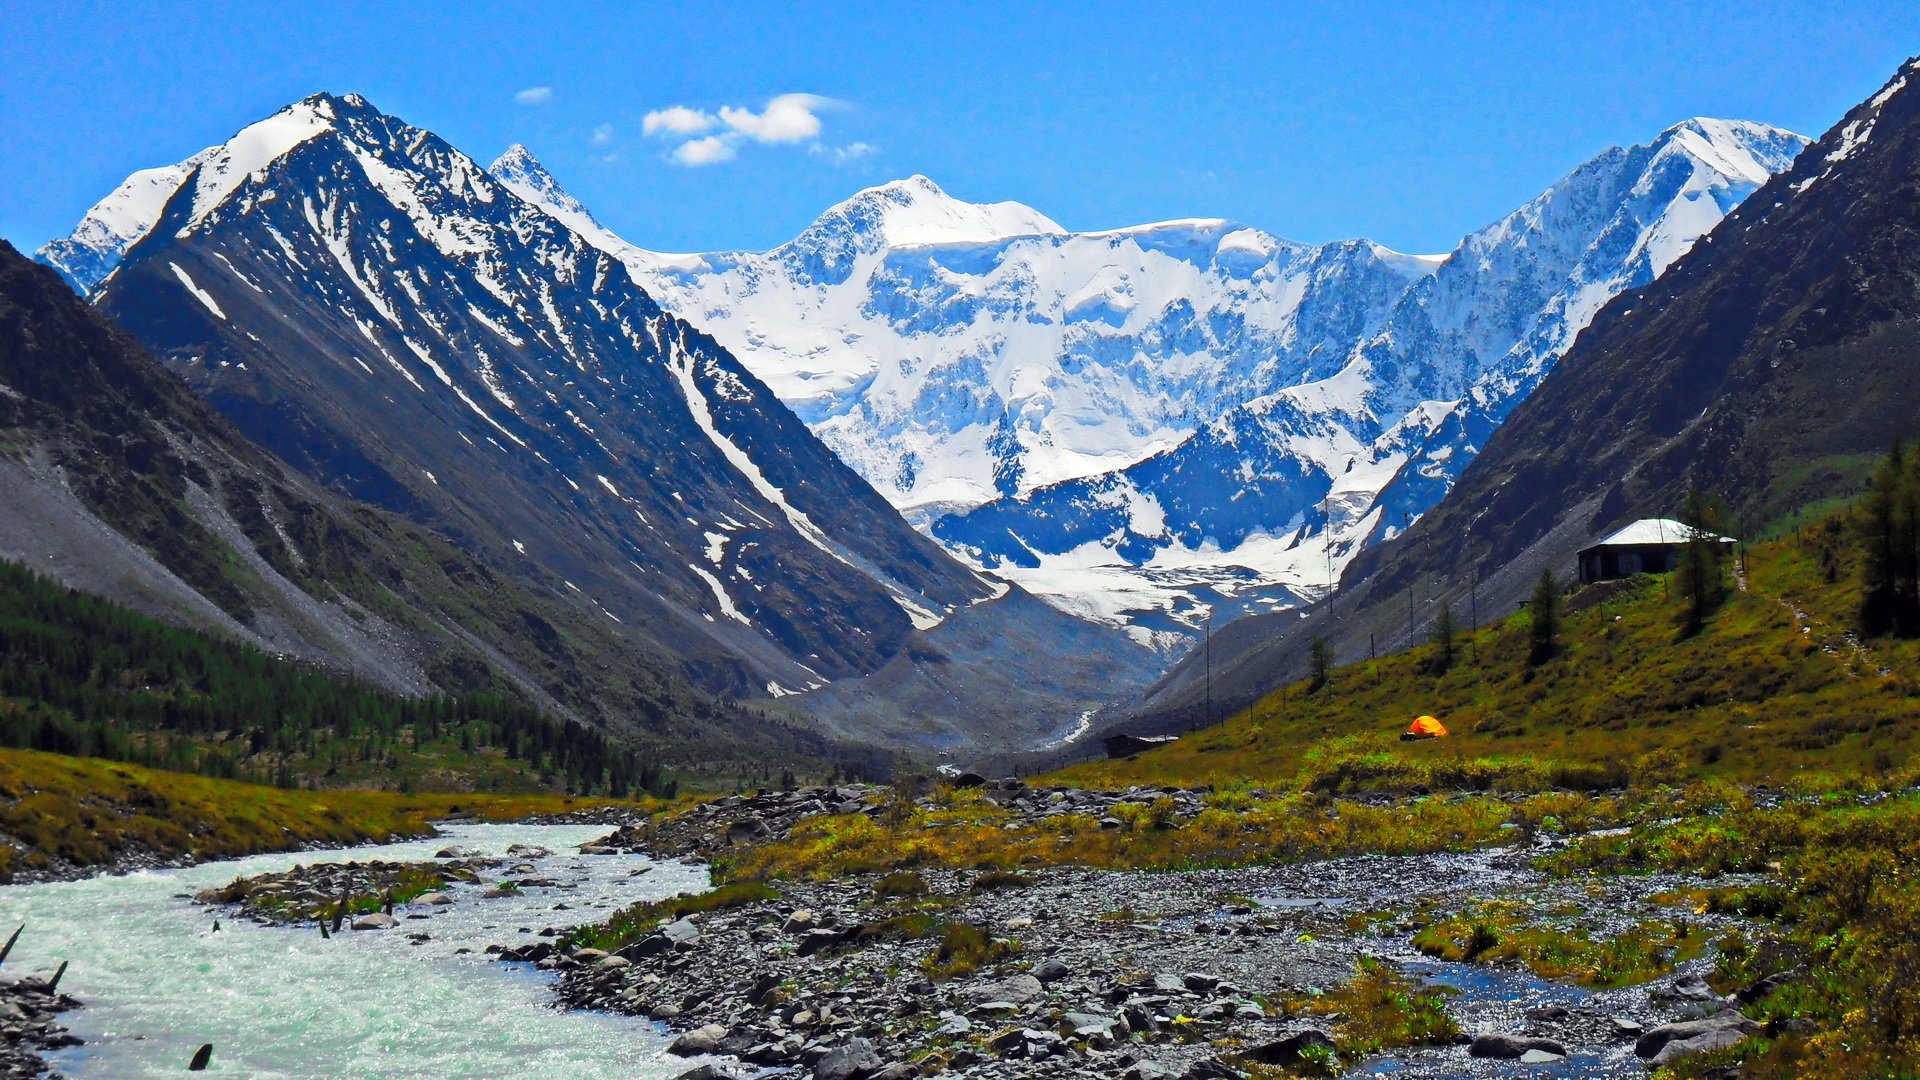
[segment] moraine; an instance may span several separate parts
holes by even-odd
[[[402,1077],[641,1078],[678,1076],[697,1062],[668,1055],[662,1031],[644,1020],[554,1009],[550,979],[526,966],[497,964],[484,948],[537,941],[538,930],[602,920],[618,906],[707,887],[705,867],[625,856],[578,856],[577,846],[607,832],[604,825],[453,825],[427,840],[331,851],[276,854],[191,867],[0,889],[0,923],[27,926],[5,967],[8,977],[45,976],[63,960],[71,963],[59,989],[84,1003],[60,1019],[85,1045],[48,1055],[48,1065],[64,1076],[131,1078],[179,1074],[202,1042],[216,1045],[209,1075]],[[312,929],[267,928],[191,902],[189,895],[234,879],[318,862],[427,860],[448,844],[498,857],[513,843],[548,848],[556,854],[528,861],[560,887],[525,889],[526,895],[481,900],[479,885],[455,885],[449,907],[400,907],[400,928],[324,940]]]

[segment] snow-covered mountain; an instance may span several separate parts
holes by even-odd
[[[497,566],[531,561],[560,578],[587,617],[681,657],[699,682],[733,694],[778,696],[885,670],[903,687],[899,663],[946,661],[936,637],[951,623],[1001,620],[1041,636],[1075,633],[1007,597],[1008,586],[969,570],[917,531],[809,431],[764,383],[706,334],[662,309],[583,229],[597,228],[581,208],[570,223],[551,196],[537,209],[460,151],[352,96],[315,95],[181,164],[171,194],[138,176],[92,212],[71,245],[41,253],[92,290],[97,304],[160,354],[252,438],[338,490],[433,525]],[[955,709],[888,729],[886,710],[872,707],[842,732],[897,741],[1013,742],[1045,732],[990,728],[1005,712]],[[1107,677],[1128,678],[1111,667],[1124,644],[1093,662]],[[1047,708],[1015,718],[1039,726]]]
[[[976,206],[954,199],[922,176],[870,189],[830,210],[792,242],[765,254],[660,255],[631,245],[595,223],[582,233],[623,262],[665,306],[713,333],[786,400],[841,457],[947,545],[1069,610],[1129,627],[1141,641],[1177,641],[1222,604],[1229,613],[1295,603],[1322,593],[1361,545],[1402,528],[1440,498],[1483,440],[1613,294],[1650,281],[1805,144],[1800,136],[1761,124],[1699,118],[1674,126],[1646,145],[1610,149],[1444,256],[1406,256],[1362,240],[1309,247],[1228,221],[1198,219],[1075,235],[1018,203]],[[565,220],[592,218],[520,147],[493,166],[502,181]]]

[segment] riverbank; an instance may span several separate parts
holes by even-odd
[[[30,1080],[46,1073],[43,1054],[78,1044],[78,1040],[60,1022],[60,1014],[79,1007],[79,1002],[58,990],[64,969],[57,969],[51,976],[40,978],[0,979],[0,1077]],[[23,925],[0,952],[0,962],[9,954],[25,929]]]
[[[651,1017],[681,1033],[681,1048],[829,1078],[928,1075],[1224,1078],[1386,1072],[1409,1077],[1510,1076],[1517,1060],[1574,1077],[1720,1077],[1747,1061],[1759,1076],[1866,1076],[1901,1060],[1899,1033],[1913,1014],[1880,990],[1889,963],[1904,971],[1913,949],[1905,880],[1890,868],[1920,854],[1920,803],[1904,785],[1781,791],[1711,783],[1590,795],[1567,792],[1328,796],[1322,792],[1146,788],[1104,792],[1002,781],[970,788],[816,789],[724,798],[597,839],[582,851],[688,853],[713,860],[718,890],[698,897],[633,908],[551,944],[506,956],[562,972],[560,996],[571,1006]],[[1863,884],[1856,868],[1886,864],[1881,880]]]
[[[441,793],[429,794],[344,790],[286,790],[140,767],[119,762],[0,748],[0,884],[72,879],[99,873],[168,867],[277,851],[333,848],[432,835],[435,820],[634,820],[666,804],[657,802],[595,799],[535,794]]]

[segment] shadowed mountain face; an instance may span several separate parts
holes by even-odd
[[[1657,281],[1609,302],[1554,370],[1493,435],[1447,497],[1403,536],[1355,559],[1329,612],[1309,620],[1253,620],[1214,640],[1215,692],[1230,703],[1243,703],[1302,671],[1309,637],[1325,634],[1343,660],[1366,656],[1370,637],[1381,650],[1419,640],[1444,602],[1464,624],[1475,604],[1484,613],[1512,611],[1544,565],[1571,580],[1574,552],[1628,520],[1676,513],[1692,489],[1718,496],[1751,528],[1798,505],[1853,490],[1868,459],[1920,429],[1920,64],[1912,63],[1748,199]],[[1192,658],[1155,688],[1141,714],[1166,718],[1196,713],[1203,673]]]
[[[0,243],[0,556],[166,620],[240,639],[272,652],[343,671],[402,694],[512,689],[549,712],[655,743],[674,742],[685,756],[713,760],[738,755],[745,744],[802,756],[829,752],[822,739],[718,702],[686,683],[673,656],[640,647],[594,624],[591,606],[533,567],[498,573],[429,531],[325,491],[252,444],[148,353],[70,291],[55,274]]]
[[[683,660],[684,672],[707,690],[736,696],[785,695],[868,674],[923,650],[923,633],[957,619],[997,624],[1007,586],[969,571],[912,528],[723,348],[655,304],[619,263],[433,135],[380,113],[355,95],[306,99],[194,158],[177,189],[94,297],[250,437],[324,485],[444,532],[487,565],[550,574],[589,611],[598,631]],[[1041,686],[975,720],[958,700],[946,704],[950,740],[1018,740],[1049,728],[1054,710],[1079,704]],[[1124,684],[1139,663],[1117,639],[1089,661]],[[927,734],[911,720],[857,734],[913,743]]]

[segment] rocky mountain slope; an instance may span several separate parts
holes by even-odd
[[[155,349],[249,436],[326,485],[444,532],[491,566],[534,565],[586,602],[604,628],[645,648],[684,656],[686,673],[711,692],[781,697],[867,674],[906,654],[952,660],[920,636],[953,619],[1029,622],[999,612],[1009,586],[971,572],[918,533],[807,430],[764,384],[706,335],[662,310],[618,262],[432,134],[381,113],[355,95],[306,99],[190,160],[180,188],[94,291],[95,302]],[[1051,728],[1054,712],[1081,702],[1056,700],[1043,685],[993,711],[948,717],[961,738],[1011,741]],[[1089,662],[1125,683],[1138,660],[1117,640]],[[916,742],[924,729],[858,733]],[[101,205],[129,214],[125,188]]]
[[[1766,125],[1695,118],[1638,147],[1611,149],[1445,256],[1407,257],[1363,240],[1305,246],[1224,220],[1189,220],[1077,235],[1019,204],[969,205],[920,176],[860,192],[772,253],[652,254],[610,234],[520,147],[493,165],[494,174],[620,259],[665,306],[709,330],[769,383],[847,462],[952,549],[1078,614],[1129,627],[1141,642],[1178,643],[1203,618],[1270,609],[1316,596],[1363,545],[1396,532],[1438,500],[1480,444],[1610,296],[1651,280],[1755,187],[1790,162],[1805,140]]]
[[[401,694],[511,690],[551,712],[654,742],[673,741],[691,755],[724,755],[743,742],[815,755],[827,749],[821,739],[722,704],[686,683],[675,657],[639,648],[593,622],[589,605],[534,568],[497,573],[436,535],[385,513],[344,502],[254,446],[141,347],[77,297],[54,275],[0,242],[0,504],[0,557],[170,621],[245,641],[273,653],[342,671]]]
[[[1920,428],[1915,359],[1920,349],[1920,61],[1911,63],[1738,208],[1656,281],[1609,302],[1565,357],[1492,436],[1446,498],[1402,536],[1355,559],[1330,610],[1309,620],[1264,618],[1237,624],[1214,641],[1214,690],[1224,701],[1241,704],[1302,669],[1309,637],[1324,634],[1343,659],[1418,641],[1443,603],[1465,624],[1472,609],[1503,613],[1524,598],[1543,565],[1571,580],[1576,550],[1632,518],[1673,514],[1693,489],[1725,499],[1738,529],[1750,530],[1801,504],[1853,491],[1871,461],[1896,439],[1911,439]],[[1140,714],[1168,721],[1197,713],[1205,676],[1197,657],[1171,674],[1150,694]]]

